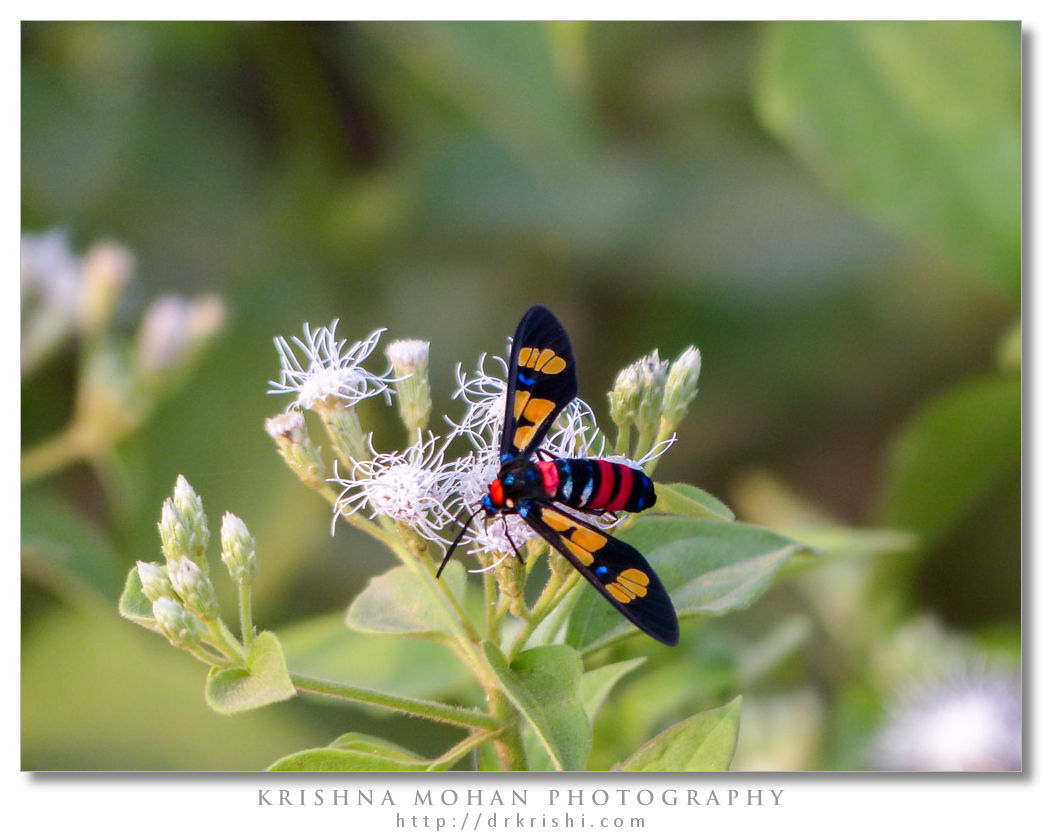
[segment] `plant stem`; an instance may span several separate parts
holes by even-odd
[[[460,759],[473,749],[488,741],[493,740],[498,736],[499,731],[479,731],[469,736],[437,758],[431,761],[428,770],[437,771],[448,769]]]
[[[221,617],[207,622],[210,636],[210,642],[229,658],[241,664],[245,663],[245,652],[242,646],[228,628]]]
[[[249,583],[239,584],[239,604],[241,633],[244,645],[244,647],[248,650],[256,635],[252,619],[252,589]]]
[[[87,432],[73,422],[61,432],[39,443],[21,455],[21,478],[24,485],[44,477],[72,463],[87,458],[90,452]]]
[[[501,618],[497,615],[496,602],[496,583],[493,575],[487,572],[483,576],[485,603],[486,629],[486,638],[498,645],[500,640],[499,625]]]
[[[553,570],[539,597],[533,606],[530,615],[525,620],[507,655],[508,662],[513,660],[524,646],[534,630],[552,609],[552,601],[563,580],[561,573]]]
[[[349,701],[364,703],[463,727],[494,731],[501,727],[501,721],[494,716],[473,710],[426,700],[399,696],[375,690],[354,686],[295,673],[290,673],[292,682],[300,690]]]
[[[551,643],[561,628],[566,622],[572,609],[579,598],[579,594],[572,591],[580,581],[580,574],[576,571],[565,580],[553,606],[554,618],[548,626],[545,635],[547,643]]]
[[[495,740],[495,746],[505,771],[523,771],[528,769],[520,730],[517,724],[517,712],[499,687],[487,687],[486,691],[492,715],[497,719],[502,727],[501,733]]]
[[[615,453],[624,457],[628,457],[630,441],[630,425],[627,423],[619,426],[618,436],[615,445]]]

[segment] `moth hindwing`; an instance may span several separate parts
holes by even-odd
[[[670,646],[677,644],[679,637],[678,620],[672,603],[663,585],[642,554],[630,545],[586,523],[546,502],[533,502],[520,512],[530,526],[555,548],[620,612],[646,634]]]

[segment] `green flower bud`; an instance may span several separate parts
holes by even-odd
[[[276,443],[279,452],[289,467],[303,483],[313,488],[320,488],[326,483],[326,469],[319,448],[315,446],[309,438],[304,417],[299,411],[291,410],[265,420],[265,429]]]
[[[171,585],[183,602],[187,610],[205,620],[214,620],[220,615],[216,594],[212,583],[195,562],[189,558],[184,557],[168,563],[168,572]]]
[[[165,567],[160,564],[138,561],[137,566],[138,575],[141,582],[143,592],[150,601],[154,602],[162,598],[174,599],[174,592]]]
[[[183,524],[183,537],[186,548],[179,556],[188,557],[197,563],[205,575],[209,573],[209,567],[204,554],[209,541],[209,532],[205,513],[201,499],[183,476],[179,474],[175,487],[172,504],[179,514],[179,519]]]
[[[258,570],[255,542],[243,521],[232,513],[226,512],[222,520],[221,536],[222,546],[221,557],[234,580],[241,585],[251,584]]]
[[[399,412],[403,422],[412,435],[427,426],[431,409],[429,374],[429,342],[418,340],[400,340],[391,343],[384,351],[392,367],[397,386]]]
[[[190,649],[200,649],[201,641],[206,632],[206,627],[200,620],[191,614],[177,601],[167,598],[160,598],[153,603],[152,609],[154,618],[161,631],[175,647]]]
[[[640,399],[640,376],[637,362],[622,369],[618,374],[612,388],[608,394],[610,415],[614,423],[621,429],[633,424],[635,420]]]
[[[701,359],[699,350],[690,345],[675,361],[670,368],[665,384],[663,403],[663,420],[672,428],[679,424],[686,414],[691,402],[697,393],[701,366]]]
[[[638,406],[635,422],[638,429],[643,434],[654,436],[657,432],[662,413],[665,385],[669,367],[669,361],[660,359],[657,349],[638,361],[637,365],[640,384],[640,402]]]

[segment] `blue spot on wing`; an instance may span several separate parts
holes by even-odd
[[[532,387],[535,383],[535,378],[527,376],[523,373],[519,372],[517,377],[517,381],[520,386],[528,388]]]

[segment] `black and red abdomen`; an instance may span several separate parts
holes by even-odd
[[[540,470],[547,495],[553,499],[572,507],[595,511],[642,511],[654,505],[656,498],[652,481],[640,470],[623,464],[601,460],[579,458],[575,459],[557,459],[547,462],[535,463]]]

